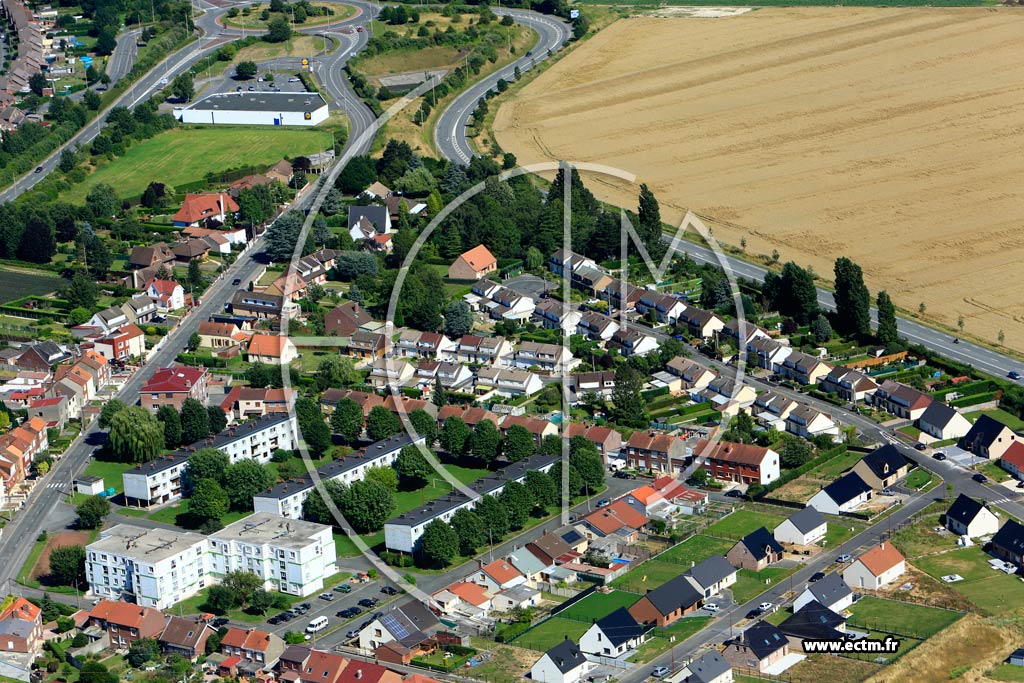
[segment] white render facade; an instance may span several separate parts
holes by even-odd
[[[296,417],[283,413],[271,413],[255,421],[233,426],[215,437],[214,442],[209,445],[222,451],[229,457],[229,461],[233,464],[243,459],[253,459],[262,464],[268,463],[276,449],[293,450],[297,447],[297,432]],[[208,444],[196,443],[197,449]]]
[[[124,472],[122,476],[125,497],[128,504],[147,507],[172,502],[180,499],[182,490],[182,476],[188,465],[188,460],[177,453],[165,459],[158,459]]]
[[[291,520],[267,513],[257,512],[224,528],[209,537],[209,572],[218,579],[230,571],[249,571],[264,580],[264,588],[294,595],[305,596],[322,591],[325,579],[337,572],[335,544],[331,527],[307,521]]]

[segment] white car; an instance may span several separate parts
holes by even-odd
[[[773,603],[769,602],[763,602],[757,607],[762,613],[770,611],[774,607]]]
[[[703,606],[703,609],[709,612],[713,613],[717,612],[721,609],[717,604],[713,603],[708,603]]]

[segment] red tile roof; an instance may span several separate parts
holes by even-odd
[[[141,390],[143,392],[186,392],[203,378],[208,371],[204,368],[188,366],[175,366],[157,370],[150,379],[146,382]]]
[[[261,334],[255,334],[251,340],[248,349],[249,355],[256,355],[280,358],[288,341],[287,337],[277,335]]]
[[[889,542],[884,542],[879,545],[874,547],[859,557],[858,560],[876,577],[882,574],[905,560],[904,556]]]
[[[459,258],[467,263],[473,270],[478,271],[489,269],[496,266],[496,259],[490,251],[484,245],[480,244],[460,255]]]
[[[1019,471],[1024,472],[1024,442],[1016,441],[1011,444],[1000,459],[1017,468]]]
[[[172,218],[173,222],[193,223],[221,213],[221,207],[227,212],[235,212],[239,210],[238,204],[227,193],[218,193],[216,194],[188,194],[181,208]]]
[[[488,575],[501,585],[518,577],[523,576],[511,563],[503,559],[499,559],[481,567],[481,571]]]
[[[584,517],[581,521],[586,522],[603,534],[607,535],[618,531],[624,528],[639,529],[647,523],[648,518],[635,510],[624,501],[620,499]]]

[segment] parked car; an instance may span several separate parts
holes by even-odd
[[[977,473],[972,476],[973,480],[979,483],[986,483],[988,480],[985,474]]]
[[[374,607],[379,601],[374,598],[365,598],[358,601],[358,604],[364,607],[369,608]]]
[[[320,631],[327,627],[329,622],[326,616],[319,616],[311,620],[305,629],[307,633],[312,634]]]
[[[774,606],[773,603],[765,601],[759,604],[758,609],[761,613],[765,613],[771,611]]]
[[[353,639],[359,636],[360,630],[358,629],[350,629],[346,634],[347,638],[352,639]]]
[[[398,589],[391,586],[383,586],[380,592],[390,596],[396,595],[399,593]]]
[[[340,610],[336,614],[336,616],[342,618],[351,618],[359,614],[360,610],[351,607]]]
[[[233,287],[234,286],[236,286],[240,285],[241,281],[241,278],[234,278],[232,282]]]
[[[335,596],[333,592],[326,592],[319,595],[318,597],[323,600],[330,601],[334,600]]]
[[[836,560],[837,563],[843,564],[851,561],[852,557],[850,554],[845,554],[845,553],[838,556]]]
[[[597,507],[604,507],[610,504],[610,500],[608,499],[602,499],[597,502]]]
[[[636,475],[623,471],[619,470],[614,473],[612,477],[620,479],[632,480],[636,479]]]
[[[809,579],[809,583],[813,583],[819,581],[825,577],[825,574],[822,572],[815,572]]]
[[[886,488],[881,491],[881,495],[890,496],[891,496],[895,495],[894,491],[890,488]]]
[[[668,667],[663,666],[659,666],[654,668],[651,675],[656,678],[663,678],[668,675],[670,671]]]
[[[336,586],[335,591],[347,594],[347,593],[351,593],[352,589],[350,585],[346,583]]]
[[[926,450],[926,445],[922,443],[919,442],[914,444],[914,448],[919,451],[923,451]]]
[[[937,452],[932,456],[934,460],[942,461],[946,460],[947,457],[944,452]]]
[[[299,82],[301,80],[300,79],[296,77],[293,77],[288,79],[288,82],[291,83]]]
[[[714,613],[719,611],[720,607],[715,603],[708,603],[703,606],[703,610]]]
[[[357,32],[364,32],[364,27],[360,26],[356,28]]]
[[[743,498],[744,494],[740,490],[736,489],[732,489],[724,493],[725,497],[736,498]]]
[[[225,617],[218,617],[211,622],[212,626],[219,628],[220,627],[228,624],[229,619]]]

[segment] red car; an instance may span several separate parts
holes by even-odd
[[[360,26],[355,29],[359,32],[363,32],[364,31],[364,27]]]

